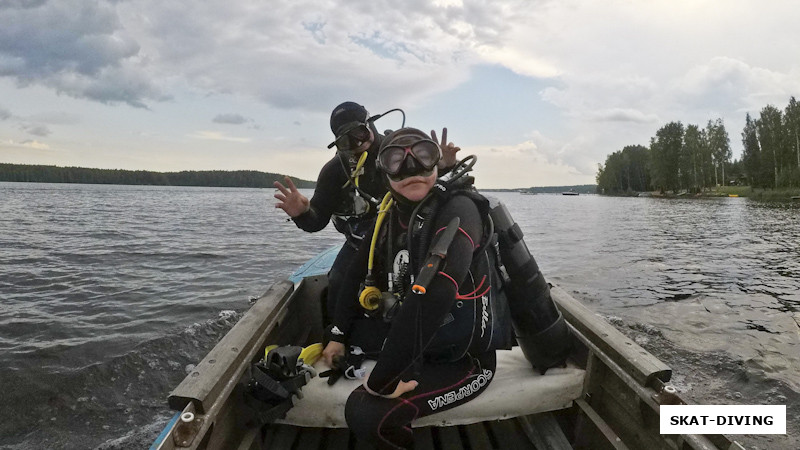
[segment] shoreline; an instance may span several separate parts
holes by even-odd
[[[714,190],[694,194],[685,191],[676,193],[653,191],[624,193],[618,194],[598,194],[611,197],[646,197],[670,199],[696,199],[719,198],[747,198],[758,201],[773,202],[791,202],[800,201],[800,188],[783,188],[775,189],[753,188],[749,186],[731,186],[727,187],[720,187]]]

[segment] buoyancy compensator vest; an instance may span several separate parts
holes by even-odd
[[[426,356],[435,355],[437,360],[456,360],[466,353],[512,348],[515,339],[532,366],[544,374],[548,368],[563,365],[572,348],[570,333],[563,316],[553,301],[546,281],[523,239],[523,233],[504,205],[496,199],[483,196],[472,186],[474,178],[465,174],[471,170],[476,158],[472,156],[460,161],[451,172],[438,180],[428,198],[422,201],[411,215],[413,223],[409,224],[409,238],[410,266],[408,271],[418,277],[434,234],[433,225],[439,206],[452,196],[463,195],[474,201],[483,219],[484,231],[482,241],[473,256],[466,285],[476,286],[473,274],[489,274],[490,289],[469,304],[457,301],[443,322],[426,352]],[[471,163],[464,163],[471,158]]]
[[[550,368],[563,365],[572,349],[572,341],[565,319],[551,297],[549,286],[523,239],[523,233],[505,206],[497,199],[484,197],[472,187],[473,178],[463,176],[475,163],[465,164],[466,159],[460,162],[452,172],[438,181],[433,190],[439,198],[455,195],[466,195],[476,203],[484,219],[484,241],[477,252],[482,250],[486,258],[473,258],[473,264],[488,264],[492,274],[490,306],[491,320],[494,334],[487,348],[510,349],[514,338],[510,333],[512,324],[516,340],[531,365],[543,374]],[[471,267],[469,273],[487,273],[485,268]],[[464,165],[461,173],[456,169]],[[436,335],[445,334],[443,329]]]
[[[440,205],[454,196],[465,196],[475,203],[482,218],[484,231],[481,240],[476,247],[466,278],[459,287],[455,303],[446,316],[425,353],[427,360],[440,361],[452,361],[462,358],[466,353],[479,354],[492,350],[509,349],[513,346],[513,337],[505,293],[502,288],[503,281],[496,237],[489,219],[489,201],[471,186],[472,179],[466,179],[463,184],[438,185],[435,189],[436,195],[428,205],[412,216],[412,223],[408,228],[414,233],[410,242],[411,270],[419,281],[426,265],[425,253],[431,246],[434,233],[432,229]]]
[[[422,201],[411,215],[409,230],[410,272],[416,275],[419,284],[424,279],[423,275],[431,257],[426,252],[434,251],[439,242],[432,242],[435,235],[434,224],[441,205],[456,196],[468,197],[476,206],[480,215],[483,228],[482,236],[473,253],[470,267],[466,278],[459,287],[455,303],[447,315],[426,352],[426,359],[454,360],[463,357],[466,353],[479,354],[487,351],[512,348],[514,341],[510,317],[503,287],[503,274],[500,270],[499,251],[497,240],[489,213],[490,202],[473,187],[474,178],[467,175],[476,161],[476,157],[470,156],[461,161],[449,172],[438,179],[426,200]]]
[[[332,213],[331,220],[336,230],[345,235],[348,244],[357,249],[369,227],[370,219],[375,216],[376,200],[359,187],[359,178],[365,174],[365,165],[369,156],[368,152],[363,152],[358,156],[345,154],[340,152],[337,156],[342,164],[342,168],[348,176],[348,180],[342,188],[344,195],[340,204],[335,207]]]

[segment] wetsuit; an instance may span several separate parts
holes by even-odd
[[[352,171],[356,164],[357,158],[353,157],[349,158],[337,154],[324,165],[320,172],[314,193],[310,201],[310,208],[302,214],[292,219],[299,228],[308,232],[322,231],[332,218],[337,230],[345,235],[347,241],[340,251],[331,267],[329,275],[329,285],[326,311],[328,317],[333,317],[342,279],[359,246],[364,234],[368,232],[375,218],[377,206],[368,199],[355,199],[359,196],[352,182],[348,183]],[[383,137],[373,128],[374,140],[369,149],[367,159],[363,167],[363,174],[359,176],[359,188],[368,195],[380,201],[387,190],[379,176],[375,166],[376,154]],[[356,201],[362,204],[370,202],[368,211],[364,213],[353,210]]]
[[[393,393],[399,381],[415,380],[419,383],[416,389],[393,400],[369,394],[362,386],[351,393],[347,403],[345,413],[348,424],[360,439],[369,441],[380,448],[407,448],[414,442],[409,423],[417,418],[455,407],[474,398],[484,390],[493,377],[496,364],[495,353],[487,344],[486,311],[490,280],[491,264],[480,264],[488,255],[482,248],[484,232],[483,216],[474,201],[466,196],[454,195],[439,206],[432,218],[432,234],[438,234],[457,215],[460,219],[460,227],[448,249],[447,259],[423,295],[410,293],[410,275],[428,255],[428,251],[409,250],[412,269],[400,269],[394,289],[404,292],[402,305],[393,318],[385,342],[378,342],[384,337],[362,332],[364,324],[377,319],[366,319],[357,301],[341,302],[337,307],[334,324],[343,334],[332,339],[350,344],[382,348],[375,367],[369,376],[368,385],[373,391],[384,395]],[[373,270],[382,290],[387,288],[387,273],[398,268],[396,262],[405,259],[399,256],[408,244],[408,224],[412,205],[397,204],[376,254],[385,254]],[[356,299],[359,286],[366,273],[366,245],[362,245],[357,261],[351,266],[342,289],[342,299]],[[368,342],[358,342],[369,334]],[[393,246],[395,250],[387,252],[387,246]]]

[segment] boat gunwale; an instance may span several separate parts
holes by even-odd
[[[576,347],[572,359],[587,370],[583,396],[563,411],[572,410],[585,425],[597,428],[607,427],[618,437],[620,432],[603,420],[599,423],[590,419],[593,413],[602,418],[602,406],[593,404],[599,397],[593,399],[591,389],[598,384],[592,378],[592,363],[607,368],[639,398],[640,414],[658,417],[659,404],[654,398],[670,379],[671,371],[665,364],[643,349],[558,286],[550,286],[553,297],[569,324]],[[236,434],[246,442],[237,442],[234,448],[248,448],[265,435],[250,429],[243,429],[241,423],[235,423],[236,412],[244,407],[239,399],[232,396],[235,387],[241,385],[247,369],[264,347],[268,339],[281,335],[281,327],[287,327],[291,322],[282,320],[290,307],[304,308],[319,303],[314,294],[321,294],[327,285],[327,277],[315,275],[305,278],[285,291],[262,320],[264,331],[248,351],[239,350],[248,357],[239,360],[239,367],[225,380],[210,380],[214,385],[223,384],[223,389],[206,391],[202,390],[190,394],[183,382],[171,395],[169,404],[172,408],[199,413],[202,424],[197,433],[198,438],[187,448],[203,448],[212,443],[231,444],[229,434]],[[742,448],[722,435],[708,437],[701,435],[677,435],[673,437],[690,448]],[[152,449],[169,450],[175,447],[172,437],[176,425],[173,425],[162,441],[154,444]],[[311,344],[307,329],[302,345]],[[270,289],[282,283],[286,289],[288,280],[273,285]],[[312,318],[321,326],[321,316]],[[216,346],[203,361],[215,354]],[[243,317],[247,317],[256,305],[253,305]],[[255,303],[262,302],[270,290]],[[300,344],[296,342],[276,342],[282,344]],[[672,440],[666,436],[661,436],[664,442]],[[291,334],[295,339],[303,333],[300,329],[300,334]],[[224,337],[217,346],[223,345],[226,341]],[[231,371],[217,371],[227,375]],[[199,404],[203,409],[196,408]]]

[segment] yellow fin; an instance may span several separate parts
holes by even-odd
[[[323,348],[321,343],[315,343],[304,348],[301,352],[299,358],[302,359],[305,364],[312,366],[320,357],[322,353]]]
[[[278,347],[279,346],[274,344],[266,347],[264,353],[264,359],[266,359],[269,352],[269,351]]]

